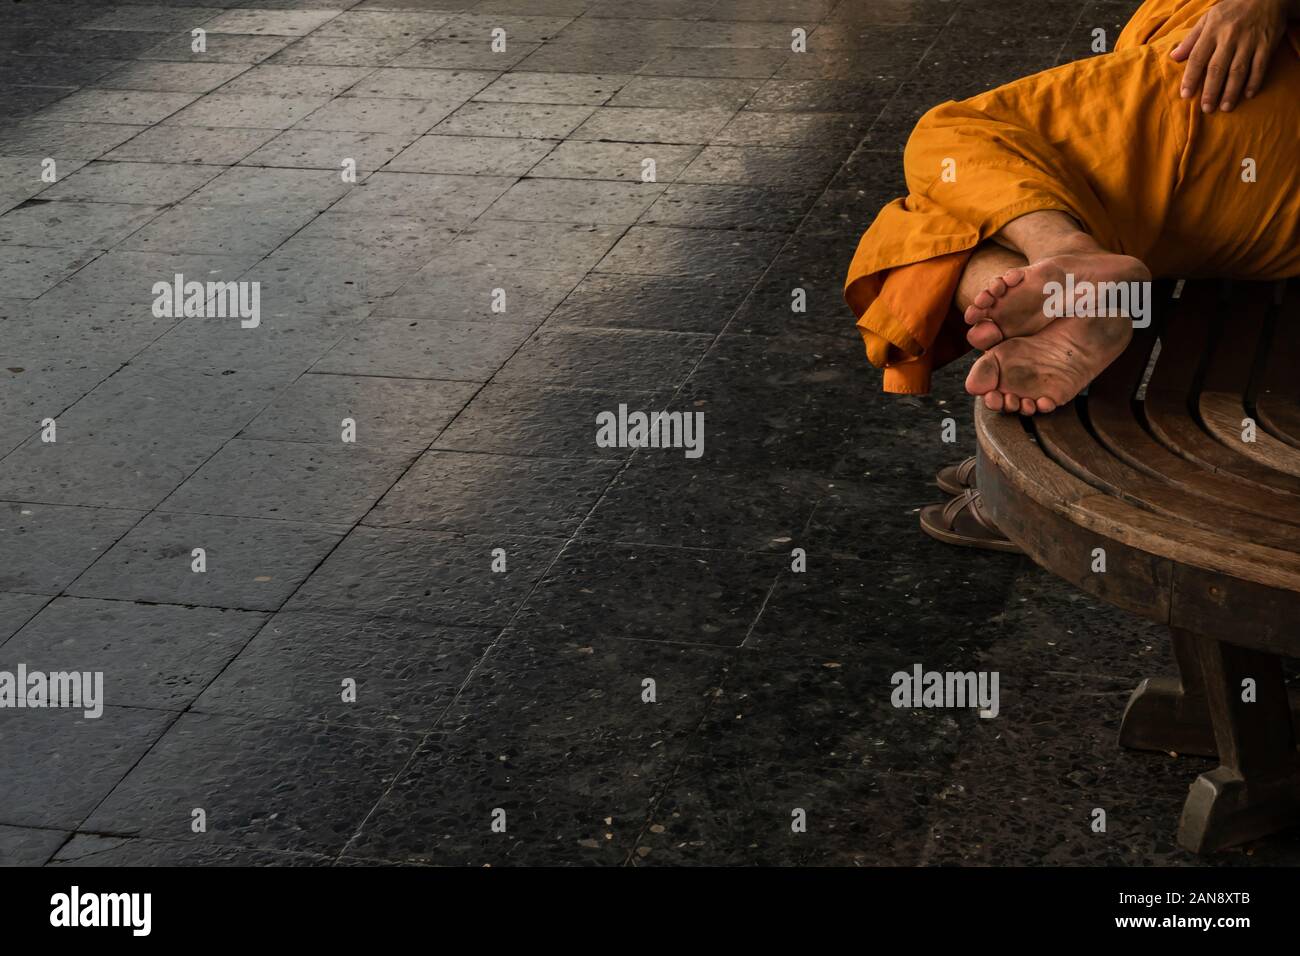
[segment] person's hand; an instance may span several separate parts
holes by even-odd
[[[1214,112],[1216,108],[1229,112],[1241,101],[1243,90],[1246,98],[1253,97],[1261,87],[1273,51],[1285,33],[1289,0],[1221,0],[1201,17],[1189,33],[1170,53],[1175,61],[1187,61],[1181,85],[1181,97],[1189,98],[1201,90],[1201,107],[1204,112]]]

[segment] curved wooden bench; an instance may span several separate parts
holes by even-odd
[[[1123,717],[1119,743],[1132,748],[1217,756],[1221,766],[1194,781],[1179,824],[1179,843],[1197,853],[1233,845],[1300,822],[1300,758],[1296,750],[1300,694],[1288,694],[1279,656],[1300,656],[1300,280],[1271,284],[1157,284],[1155,320],[1081,397],[1050,415],[1027,419],[990,412],[977,400],[977,481],[987,513],[1037,563],[1108,603],[1169,625],[1179,679],[1147,678],[1133,694]]]

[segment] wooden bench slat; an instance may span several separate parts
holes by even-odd
[[[1270,328],[1274,310],[1274,287],[1264,284],[1250,284],[1235,289],[1229,297],[1226,316],[1217,323],[1215,340],[1209,348],[1203,385],[1196,406],[1206,430],[1234,454],[1253,461],[1263,468],[1300,478],[1300,450],[1285,444],[1264,430],[1255,427],[1251,441],[1246,441],[1247,425],[1255,420],[1248,410],[1257,369],[1263,369],[1271,350]],[[1176,320],[1180,339],[1186,325],[1194,324],[1201,316],[1180,313]]]
[[[1300,525],[1300,504],[1286,494],[1248,483],[1232,475],[1208,470],[1197,463],[1173,452],[1149,433],[1135,413],[1130,400],[1122,399],[1123,393],[1114,381],[1109,387],[1089,392],[1085,408],[1091,430],[1110,452],[1131,467],[1174,488],[1246,512],[1252,512],[1272,519]]]
[[[1218,296],[1217,284],[1197,283],[1185,288],[1183,298],[1177,301],[1178,315],[1169,321],[1174,327],[1162,329],[1160,354],[1147,387],[1142,407],[1147,427],[1155,438],[1175,453],[1213,472],[1274,493],[1288,496],[1285,500],[1265,496],[1264,512],[1300,504],[1300,478],[1273,469],[1237,452],[1206,432],[1189,412],[1203,361],[1211,343],[1213,319],[1226,307]]]
[[[1300,479],[1300,449],[1281,441],[1262,428],[1255,427],[1253,441],[1244,441],[1243,436],[1247,419],[1251,419],[1243,400],[1227,394],[1212,392],[1202,394],[1199,399],[1199,408],[1206,430],[1231,450],[1239,450],[1240,454],[1261,465]]]
[[[1097,443],[1072,408],[1067,406],[1057,413],[1035,420],[1035,430],[1040,443],[1052,459],[1081,480],[1110,494],[1157,514],[1187,522],[1209,532],[1223,532],[1248,536],[1263,545],[1300,553],[1300,531],[1257,513],[1233,508],[1215,500],[1212,506],[1206,498],[1151,478],[1113,457],[1096,454]]]

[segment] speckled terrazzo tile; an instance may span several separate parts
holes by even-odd
[[[679,184],[670,186],[641,217],[639,222],[645,225],[701,227],[727,229],[748,229],[772,232],[794,231],[816,199],[815,191],[794,189],[766,190],[748,186]]]
[[[0,592],[0,644],[4,643],[8,638],[32,618],[51,599],[46,595],[9,592]]]
[[[829,558],[809,547],[807,571],[795,573],[788,557],[773,591],[745,646],[834,656],[870,640],[884,639],[901,648],[911,647],[914,653],[954,655],[962,648],[984,646],[997,638],[1010,580],[1024,560],[1013,556],[989,555],[1003,560],[970,560],[963,552],[949,558],[948,566],[940,563],[944,555],[936,551],[933,562],[862,562]]]
[[[148,128],[140,125],[52,122],[41,121],[38,117],[31,117],[0,129],[0,154],[8,156],[52,156],[57,159],[76,160],[93,160]]]
[[[1089,57],[1113,51],[1116,40],[1136,7],[1130,0],[1095,0],[1086,4],[1067,35],[1065,44],[1057,58],[1058,64]],[[1094,31],[1101,29],[1104,33],[1099,36]]]
[[[664,134],[652,135],[626,131],[583,134],[581,130],[571,138],[559,144],[531,170],[531,175],[542,178],[639,182],[642,176],[653,172],[656,182],[665,182],[676,178],[699,151],[699,146],[679,145],[679,136]],[[582,139],[628,139],[630,142],[586,142]],[[668,144],[643,140],[668,139]],[[654,161],[653,169],[647,161]]]
[[[941,775],[959,752],[964,733],[978,719],[972,710],[896,708],[892,676],[899,671],[909,672],[924,649],[899,640],[896,647],[871,629],[864,628],[856,645],[843,648],[840,653],[816,655],[775,645],[753,649],[747,646],[728,662],[721,688],[692,742],[692,751],[741,765],[751,758],[803,770],[866,771],[906,775],[916,773]],[[949,656],[921,661],[927,669],[969,670],[983,665],[977,652],[960,653],[954,649]]]
[[[439,532],[359,527],[351,532],[286,605],[286,610],[319,611],[364,618],[383,617],[456,625],[502,625],[508,622],[562,545],[561,540],[520,538],[512,536],[468,536]],[[492,571],[495,548],[502,548],[505,571]]]
[[[706,460],[711,466],[722,468],[751,467],[768,471],[794,469],[824,474],[836,460],[853,431],[856,410],[813,391],[794,388],[777,389],[739,385],[715,377],[707,380],[690,379],[667,407],[670,412],[704,413]]]
[[[297,380],[241,431],[242,438],[333,443],[340,440],[348,418],[356,425],[355,443],[380,449],[403,443],[426,445],[435,438],[475,394],[476,388],[470,383],[427,381],[363,376],[307,374]]]
[[[95,259],[96,251],[87,249],[43,248],[14,245],[0,246],[0,279],[10,297],[26,299],[34,299],[86,266]]]
[[[1002,637],[999,643],[1000,653],[1009,657],[1050,661],[1052,670],[1108,676],[1129,682],[1135,688],[1143,677],[1175,674],[1168,629],[1165,625],[1134,616],[1107,604],[1040,569],[1031,567],[1015,578],[1002,617]]]
[[[45,864],[68,838],[68,833],[53,829],[41,829],[0,825],[0,867],[33,866],[40,866]]]
[[[600,634],[645,640],[738,646],[742,643],[785,559],[779,556],[617,544],[580,539],[568,546],[520,612],[519,626],[552,628],[576,635]]]
[[[454,864],[614,864],[622,862],[646,819],[651,797],[664,784],[707,703],[726,651],[603,639],[576,639],[547,632],[510,630],[487,657],[448,716],[444,729],[383,801],[348,852],[358,855]],[[505,810],[505,833],[490,831],[491,811]],[[653,701],[646,701],[648,679],[653,681]]]
[[[110,431],[117,422],[129,421],[134,431],[164,437],[198,434],[230,439],[283,389],[283,375],[273,370],[199,369],[133,365],[123,369],[88,393],[59,416],[60,438],[88,438]]]
[[[419,137],[386,165],[388,170],[400,172],[495,176],[524,175],[555,147],[553,140],[478,136],[450,136],[437,134]]]
[[[1014,56],[1025,56],[1026,51],[1058,48],[1081,16],[1079,6],[1075,3],[1055,5],[1029,0],[1000,0],[999,9],[1011,21],[1017,24],[1016,31],[1007,31],[1004,24],[992,23],[986,11],[975,7],[957,9],[944,27],[934,38],[934,50],[953,48],[965,50],[972,48],[995,50]]]
[[[473,96],[478,101],[538,103],[597,106],[603,104],[631,79],[631,75],[566,74],[560,73],[531,73],[516,71],[502,76]]]
[[[528,338],[532,324],[447,321],[406,315],[376,314],[354,328],[312,366],[312,372],[349,375],[441,380],[482,383],[492,378]],[[403,314],[415,310],[395,305],[394,310]]]
[[[62,597],[54,601],[0,648],[0,667],[11,672],[20,663],[46,671],[89,671],[102,673],[104,702],[114,705],[179,710],[187,706],[253,636],[266,620],[266,615],[247,612]]]
[[[112,59],[75,57],[26,55],[19,57],[12,57],[0,67],[0,79],[7,85],[55,86],[69,89],[88,84],[126,65],[128,61]]]
[[[311,613],[282,613],[275,616],[197,700],[193,710],[234,716],[326,721],[372,728],[432,729],[497,632],[493,629],[456,628],[387,620],[359,621],[353,618]]]
[[[310,206],[261,208],[255,220],[250,221],[247,210],[236,206],[204,206],[198,203],[183,203],[158,217],[121,244],[128,250],[167,250],[175,252],[211,252],[218,255],[234,255],[241,251],[270,252],[314,218],[317,212]]]
[[[925,862],[1006,865],[1072,865],[1195,864],[1197,860],[1175,845],[1177,819],[1191,780],[1215,765],[1208,759],[1123,751],[1116,742],[1117,723],[1130,687],[1080,676],[1009,670],[1001,682],[1002,711],[998,719],[982,721],[965,737],[961,757],[953,764],[945,790],[934,803],[930,822],[934,840]],[[1106,832],[1093,831],[1094,809],[1106,811]]]
[[[271,518],[320,523],[350,523],[360,519],[412,461],[415,452],[396,449],[380,453],[344,444],[326,446],[318,443],[270,442],[239,439],[227,443],[159,506],[161,511]]]
[[[504,219],[520,221],[630,224],[637,221],[663,191],[663,186],[653,183],[563,179],[525,179],[517,183],[498,199],[484,215],[489,219]]]
[[[942,780],[924,775],[899,775],[814,771],[760,761],[739,763],[700,756],[689,756],[658,804],[649,826],[637,842],[632,860],[638,865],[854,866],[915,865],[922,853],[926,836],[922,829],[929,804]],[[802,820],[803,832],[793,830],[797,820]]]
[[[437,736],[430,740],[380,803],[347,849],[347,856],[452,866],[619,865],[626,859],[636,833],[644,826],[655,789],[673,773],[675,750],[670,744],[682,736],[652,729],[629,738],[618,732],[582,729],[563,739],[512,738],[490,740]]]
[[[85,829],[105,834],[169,839],[189,838],[193,810],[204,809],[209,842],[256,848],[319,852],[337,852],[391,782],[415,746],[418,738],[393,730],[375,730],[299,721],[250,721],[220,716],[185,714],[86,820]]]
[[[710,337],[704,334],[595,329],[543,328],[522,345],[494,378],[496,382],[518,385],[529,383],[595,388],[627,387],[641,391],[673,388],[683,382],[710,342]]]
[[[267,59],[295,41],[290,37],[225,34],[210,34],[205,50],[201,52],[193,50],[193,39],[188,31],[164,39],[137,55],[139,59],[148,60],[188,62],[193,61],[255,64]]]
[[[130,510],[75,507],[7,501],[0,505],[0,519],[5,533],[0,536],[0,588],[42,594],[57,594],[110,547],[143,517],[142,513]]]
[[[576,286],[547,319],[547,327],[596,327],[710,333],[719,331],[728,321],[747,285],[743,280],[721,276],[640,276],[590,274]]]
[[[221,322],[202,318],[183,319],[138,354],[133,360],[136,364],[180,370],[214,369],[216,374],[238,374],[255,379],[262,377],[285,386],[329,351],[332,346],[357,325],[370,306],[358,295],[334,294],[351,287],[335,272],[331,285],[311,285],[310,266],[297,273],[281,259],[268,259],[271,269],[260,264],[256,272],[246,273],[247,281],[273,280],[264,286],[263,313],[256,329],[243,329],[238,321]]]
[[[854,354],[865,350],[853,317],[843,306],[841,277],[822,277],[794,278],[784,273],[764,278],[744,300],[727,330],[733,333],[755,335],[797,335],[803,333],[818,337],[831,337],[845,340],[845,348]],[[875,409],[864,409],[866,415]]]
[[[346,533],[348,527],[246,517],[154,513],[141,520],[68,588],[68,594],[115,599],[261,610],[276,610]],[[202,549],[202,572],[195,572],[196,549]]]
[[[629,457],[634,450],[626,447],[602,447],[596,444],[597,416],[603,411],[616,411],[620,403],[643,410],[658,407],[659,399],[656,393],[630,390],[607,391],[531,385],[516,386],[490,383],[479,392],[434,443],[433,448],[547,458],[622,459]]]
[[[641,68],[639,72],[644,75],[686,77],[699,76],[741,78],[764,80],[772,76],[792,53],[784,50],[767,48],[706,49],[683,47],[665,51]]]
[[[82,710],[33,709],[5,710],[0,717],[0,755],[7,772],[0,779],[0,822],[16,825],[72,829],[79,825],[165,731],[177,715],[165,711],[113,706],[105,706],[99,718],[87,718]]]
[[[723,275],[734,279],[756,281],[784,243],[785,237],[779,233],[648,226],[632,226],[595,268],[596,272],[635,275]]]
[[[706,440],[701,447],[703,457],[694,461],[677,448],[642,449],[606,491],[583,529],[583,534],[601,540],[683,547],[788,553],[800,537],[823,490],[821,481],[812,474],[788,470],[760,471],[752,466],[720,468],[710,462]]]
[[[747,185],[778,188],[795,181],[812,187],[821,187],[834,175],[844,158],[839,152],[816,149],[795,149],[784,147],[750,146],[707,146],[677,179],[684,183]]]
[[[174,842],[83,833],[76,833],[58,851],[49,862],[50,866],[83,867],[203,867],[328,866],[333,858],[320,854],[249,849],[211,843],[206,834],[177,835]]]
[[[862,356],[851,341],[835,337],[793,333],[788,335],[753,335],[724,333],[706,354],[694,377],[703,383],[727,382],[746,387],[793,387],[818,391],[823,394],[860,388]]]
[[[71,200],[56,203],[45,200],[59,198],[47,189],[46,194],[19,207],[0,219],[0,244],[9,245],[74,247],[83,249],[108,248],[140,228],[163,211],[161,206],[123,202],[82,202]]]
[[[427,452],[407,471],[364,518],[365,525],[490,534],[515,534],[563,538],[575,531],[615,475],[619,464],[609,461],[533,458],[438,450]],[[440,502],[436,510],[430,509],[429,501]]]

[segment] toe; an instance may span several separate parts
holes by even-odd
[[[970,328],[967,334],[967,341],[972,347],[986,351],[1001,341],[1004,337],[999,327],[992,321],[977,322]]]
[[[1028,398],[1022,398],[1020,402],[1020,413],[1026,416],[1030,416],[1034,414],[1036,410],[1036,405],[1034,401]]]
[[[963,318],[967,325],[972,325],[980,321],[985,317],[986,313],[974,305],[970,305],[965,311]]]
[[[1001,276],[1001,281],[1003,281],[1008,288],[1014,288],[1024,281],[1025,273],[1023,269],[1016,268],[1009,270]]]
[[[996,277],[988,284],[987,291],[995,297],[1000,297],[1006,294],[1008,287],[1004,280],[1000,277]]]
[[[986,353],[973,364],[966,379],[965,386],[969,394],[976,395],[987,394],[996,389],[1000,375],[1000,371],[997,359],[990,353]]]
[[[983,399],[984,403],[989,410],[999,412],[1002,410],[1002,394],[996,390],[992,390],[983,394]]]
[[[1042,413],[1047,414],[1055,410],[1057,406],[1055,402],[1051,399],[1046,397],[1039,397],[1036,403],[1038,411]]]
[[[1004,413],[1013,414],[1018,413],[1020,408],[1020,401],[1019,396],[1008,392],[1003,392],[1003,405],[1002,410]]]
[[[980,291],[973,300],[974,305],[981,309],[987,309],[996,304],[997,300],[995,296],[987,289]]]

